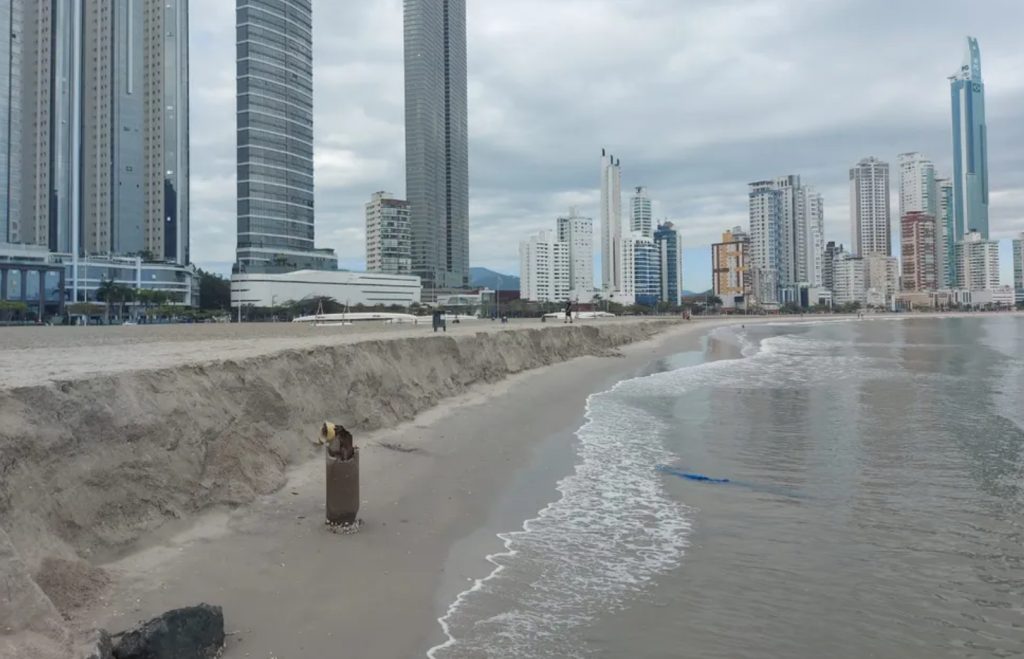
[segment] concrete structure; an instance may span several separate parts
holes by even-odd
[[[602,150],[601,179],[601,240],[602,270],[601,287],[608,295],[621,290],[623,286],[623,233],[621,187],[621,165],[618,159]]]
[[[970,231],[956,246],[957,280],[957,288],[970,291],[989,290],[999,288],[1001,284],[1000,279],[1000,266],[999,241],[985,240],[980,232]]]
[[[418,277],[371,273],[360,273],[336,271],[302,270],[285,273],[253,273],[233,274],[231,281],[231,303],[236,309],[239,305],[268,308],[281,305],[291,301],[299,301],[316,297],[329,297],[344,305],[389,306],[395,305],[405,307],[421,301],[422,288]]]
[[[653,235],[654,242],[657,248],[659,263],[659,274],[660,278],[659,295],[660,302],[676,305],[681,305],[683,288],[682,275],[682,251],[679,234],[672,222],[667,222],[659,225]]]
[[[722,300],[725,309],[745,309],[752,301],[752,284],[749,268],[749,256],[750,242],[748,234],[740,227],[736,227],[731,231],[724,231],[721,242],[712,245],[712,280],[714,294]]]
[[[875,253],[864,256],[865,280],[865,287],[868,296],[867,303],[872,306],[891,308],[900,287],[900,261],[895,257]]]
[[[373,194],[370,202],[366,204],[366,253],[367,271],[403,275],[410,275],[412,266],[411,255],[411,234],[408,203],[387,192],[378,192]]]
[[[571,299],[588,302],[594,294],[594,227],[592,218],[579,216],[576,208],[571,208],[568,215],[557,218],[557,232],[559,241],[568,244],[570,261],[569,284]]]
[[[955,289],[948,291],[949,296],[948,300],[949,306],[957,306],[978,309],[1011,308],[1015,305],[1015,293],[1013,287],[1007,286],[998,286],[991,289],[977,290]]]
[[[520,244],[520,290],[521,298],[528,301],[547,302],[564,302],[570,299],[570,248],[568,243],[559,241],[555,231],[543,231],[531,236]]]
[[[861,160],[850,172],[850,202],[852,245],[853,253],[858,256],[866,256],[872,254],[892,255],[890,224],[890,189],[889,164],[872,157]]]
[[[337,259],[332,250],[318,250],[315,246],[314,212],[312,11],[310,0],[236,0],[238,72],[237,81],[237,270],[249,273],[280,273],[298,270],[337,270]]]
[[[1016,291],[1016,300],[1018,304],[1024,304],[1024,232],[1022,232],[1019,238],[1012,241],[1014,272],[1014,287]]]
[[[633,195],[631,199],[631,220],[630,229],[632,233],[640,233],[647,238],[653,238],[653,229],[654,231],[653,219],[652,202],[646,187],[635,187]]]
[[[935,184],[937,213],[936,217],[937,263],[939,271],[939,284],[941,288],[952,288],[956,282],[956,272],[955,251],[956,237],[953,211],[954,205],[954,193],[951,179],[936,179]]]
[[[840,306],[855,303],[865,306],[867,302],[866,271],[864,259],[842,251],[836,254],[834,267],[835,277],[833,296],[833,305]]]
[[[627,270],[627,290],[623,292],[631,295],[634,302],[639,305],[654,307],[661,301],[662,282],[661,265],[661,255],[659,247],[653,240],[645,236],[640,232],[635,232],[625,243],[626,247],[624,251],[628,253],[630,257],[628,263],[633,266]]]
[[[936,223],[933,215],[920,211],[910,211],[901,218],[902,286],[902,291],[933,291],[939,288],[936,241]]]
[[[0,243],[0,301],[22,302],[27,305],[35,317],[41,320],[52,315],[63,315],[65,306],[66,270],[62,264],[54,262],[48,249],[40,246]]]
[[[825,242],[824,237],[824,203],[822,195],[809,186],[802,189],[805,210],[797,216],[796,267],[795,273],[796,283],[813,288],[823,287]]]
[[[404,0],[405,109],[406,135],[406,192],[410,207],[413,272],[421,277],[426,288],[456,289],[469,287],[469,175],[466,10],[465,0]]]
[[[959,72],[950,77],[952,113],[953,153],[954,221],[956,240],[960,240],[971,231],[977,231],[984,240],[989,239],[989,194],[987,129],[985,109],[984,82],[982,77],[980,51],[977,39],[967,36],[964,61]]]

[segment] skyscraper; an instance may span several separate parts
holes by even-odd
[[[998,241],[987,240],[979,232],[971,231],[956,246],[957,266],[957,288],[969,291],[988,290],[997,289],[1000,285],[1000,264],[999,245]]]
[[[937,201],[936,177],[934,164],[919,153],[903,153],[898,156],[899,176],[899,192],[900,196],[899,217],[901,218],[912,212],[924,213],[936,217],[938,212]]]
[[[670,221],[663,224],[659,224],[653,236],[654,242],[657,248],[660,262],[660,301],[675,305],[681,304],[682,294],[682,256],[679,232]]]
[[[20,242],[21,156],[21,116],[22,18],[23,5],[22,0],[3,0],[0,4],[0,242]]]
[[[824,251],[822,269],[822,286],[827,290],[835,292],[835,259],[836,255],[844,252],[843,244],[838,245],[833,241],[829,241],[826,245]]]
[[[594,291],[594,260],[593,251],[594,247],[593,224],[592,218],[579,216],[576,208],[571,208],[568,216],[558,217],[557,222],[558,241],[568,243],[570,263],[569,281],[570,295],[577,300],[587,302],[592,298]]]
[[[965,59],[960,71],[950,78],[951,88],[953,140],[954,221],[957,241],[961,240],[969,231],[978,231],[986,241],[989,237],[989,197],[987,131],[985,112],[984,85],[982,77],[980,51],[977,39],[967,36]]]
[[[810,187],[804,187],[803,191],[804,199],[803,212],[798,218],[798,229],[796,275],[795,283],[806,284],[811,287],[822,287],[824,275],[824,203],[822,195]]]
[[[911,211],[901,217],[902,287],[904,291],[935,291],[938,287],[938,271],[936,261],[936,223],[933,215],[920,211]]]
[[[284,272],[307,269],[337,270],[337,260],[331,250],[317,250],[315,246],[312,17],[311,0],[237,0],[237,206],[237,260],[239,268],[246,272]]]
[[[753,294],[761,305],[779,303],[780,267],[782,260],[782,241],[781,230],[784,214],[783,193],[773,180],[751,183],[749,192],[750,270]]]
[[[373,194],[370,202],[366,204],[366,267],[368,272],[408,275],[411,271],[411,230],[409,224],[408,203],[384,191]]]
[[[634,232],[622,239],[622,247],[623,279],[621,287],[617,289],[620,294],[619,301],[624,304],[637,304],[654,307],[659,301],[661,280],[659,251],[653,240],[644,236],[639,232]]]
[[[97,0],[5,1],[11,7],[12,27],[21,24],[20,49],[14,59],[20,58],[21,138],[21,218],[17,239],[66,253],[113,256],[143,255],[148,259],[185,265],[189,259],[188,0],[140,0],[129,4]]]
[[[623,260],[622,251],[623,233],[621,187],[621,165],[618,159],[602,150],[601,181],[601,237],[602,259],[602,289],[608,293],[622,290],[624,274],[622,264]]]
[[[406,155],[407,198],[409,202],[413,242],[413,273],[421,277],[425,288],[464,288],[469,286],[469,183],[466,12],[465,0],[404,0]]]
[[[853,252],[856,256],[866,256],[870,254],[882,254],[888,256],[892,255],[890,220],[890,189],[889,164],[872,157],[861,160],[850,172],[850,205]]]
[[[633,195],[631,199],[631,232],[640,232],[644,237],[651,238],[653,235],[653,222],[652,203],[646,187],[635,187]]]
[[[954,194],[952,180],[943,178],[935,180],[936,200],[936,218],[937,264],[939,275],[939,288],[951,288],[955,286],[956,280],[956,269],[955,248],[956,238],[954,218]]]

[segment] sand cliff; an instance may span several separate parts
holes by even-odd
[[[674,321],[601,324],[499,332],[377,340],[278,352],[234,361],[191,363],[160,370],[145,370],[0,390],[0,523],[26,567],[36,574],[46,558],[102,560],[122,551],[143,535],[171,521],[188,518],[212,506],[242,504],[284,486],[287,466],[316,456],[309,440],[326,417],[359,432],[384,428],[406,420],[477,383],[497,381],[516,373],[586,355],[612,354],[616,347],[652,337]]]

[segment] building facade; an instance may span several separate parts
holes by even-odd
[[[404,0],[405,121],[406,125],[406,192],[410,207],[413,271],[422,278],[424,287],[446,289],[469,288],[469,180],[466,0]]]
[[[899,181],[899,217],[901,218],[912,212],[919,212],[929,214],[936,218],[938,211],[936,193],[936,177],[934,164],[919,153],[913,152],[898,155]]]
[[[861,160],[850,172],[850,202],[852,245],[853,253],[858,256],[866,256],[870,254],[882,254],[890,257],[892,253],[890,215],[890,184],[889,165],[873,157]]]
[[[986,240],[979,231],[970,231],[956,246],[957,276],[957,288],[970,291],[974,291],[996,289],[1000,287],[1000,264],[999,245],[998,241]]]
[[[626,242],[626,249],[631,257],[629,263],[633,266],[628,269],[627,277],[629,281],[626,292],[631,295],[635,304],[651,307],[656,306],[661,300],[661,285],[662,281],[661,266],[661,254],[657,244],[650,238],[646,237],[640,232],[635,232]]]
[[[543,231],[531,236],[520,244],[520,292],[521,298],[528,301],[561,303],[570,299],[570,251],[569,244],[558,240],[557,234],[552,231]]]
[[[1024,232],[1022,232],[1019,237],[1012,242],[1014,271],[1014,286],[1016,294],[1016,300],[1017,304],[1024,304]]]
[[[644,237],[653,238],[653,219],[652,202],[646,187],[635,187],[631,202],[631,232],[635,233],[639,231]]]
[[[301,270],[337,270],[337,260],[332,250],[319,250],[315,248],[312,11],[311,0],[236,0],[237,64],[237,270],[251,273],[279,273]]]
[[[760,304],[780,304],[780,268],[782,261],[782,241],[781,230],[784,214],[783,193],[772,180],[751,183],[749,192],[750,268],[754,295]]]
[[[721,300],[724,307],[728,309],[745,308],[751,302],[752,289],[749,268],[749,254],[750,242],[748,234],[740,227],[736,227],[731,231],[724,231],[721,242],[712,245],[712,273],[713,293]]]
[[[601,288],[608,293],[623,290],[623,237],[621,179],[621,161],[602,149],[601,172],[601,243],[602,269]]]
[[[594,293],[594,230],[592,218],[579,216],[576,208],[571,208],[568,215],[557,218],[557,233],[559,241],[568,244],[570,261],[569,288],[572,299],[580,301],[589,301]]]
[[[890,307],[899,291],[900,275],[900,263],[898,258],[877,253],[873,253],[863,257],[865,274],[865,286],[867,293],[867,303],[872,306],[883,307]]]
[[[660,284],[659,289],[659,300],[672,305],[681,305],[683,285],[682,278],[682,252],[679,233],[672,222],[666,222],[659,225],[653,235],[653,239],[658,252]]]
[[[982,76],[980,50],[977,39],[967,36],[965,57],[960,71],[950,77],[952,114],[953,152],[954,222],[957,242],[972,231],[977,231],[985,241],[989,238],[989,195],[987,129],[985,110],[984,82]]]
[[[936,221],[933,215],[920,211],[910,211],[901,218],[902,290],[912,292],[933,291],[939,289],[939,277],[937,259]]]
[[[399,199],[390,193],[381,191],[373,194],[370,202],[366,204],[366,253],[367,271],[409,276],[411,272],[411,233],[408,202]]]
[[[359,273],[339,271],[302,270],[283,273],[246,273],[233,275],[231,282],[231,303],[234,308],[241,306],[271,308],[290,302],[295,302],[318,297],[327,297],[347,306],[363,305],[370,306],[396,306],[405,307],[421,302],[422,287],[418,277],[395,275],[383,273]]]
[[[834,305],[841,306],[855,303],[865,307],[867,301],[866,270],[864,259],[843,251],[836,254],[834,266],[835,278],[833,297]]]
[[[829,241],[826,245],[824,249],[822,272],[822,285],[825,290],[834,291],[835,281],[835,258],[838,253],[842,253],[844,249],[843,245],[838,245],[833,241]]]
[[[956,280],[956,266],[955,253],[956,235],[953,210],[954,206],[954,194],[952,181],[948,179],[936,179],[935,187],[937,196],[936,205],[937,210],[936,221],[937,258],[939,272],[939,288],[951,288],[955,286]]]
[[[21,160],[22,134],[22,61],[23,19],[24,11],[23,0],[4,0],[0,5],[0,243],[20,243],[20,212],[22,164]]]

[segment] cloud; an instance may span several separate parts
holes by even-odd
[[[920,150],[947,174],[951,167],[948,75],[960,67],[966,33],[980,37],[987,86],[993,234],[1003,239],[1024,229],[1024,53],[1019,47],[1019,26],[1024,23],[1024,4],[1014,0],[948,0],[940,6],[926,0],[469,0],[471,179],[471,250],[473,263],[511,272],[518,269],[517,239],[547,227],[572,204],[590,216],[597,216],[599,155],[606,146],[622,159],[624,187],[648,185],[658,217],[674,220],[690,250],[717,240],[723,229],[746,222],[748,181],[795,172],[825,194],[828,238],[849,242],[847,171],[859,159],[872,154],[895,164],[897,153]],[[376,189],[404,193],[402,6],[399,0],[354,3],[314,0],[318,243],[336,249],[347,266],[363,260],[363,205]],[[198,261],[230,261],[234,219],[234,17],[232,0],[192,2],[192,68],[193,258]]]

